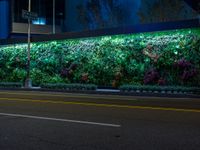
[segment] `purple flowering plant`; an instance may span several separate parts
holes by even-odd
[[[159,74],[157,70],[155,69],[151,69],[145,73],[144,80],[144,84],[151,84],[156,83],[159,79]]]

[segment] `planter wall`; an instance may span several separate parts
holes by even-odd
[[[43,83],[90,83],[102,86],[110,86],[117,87],[124,84],[149,85],[167,85],[198,86],[200,82],[200,31],[199,27],[194,29],[190,29],[176,30],[160,32],[122,35],[107,36],[88,38],[65,40],[37,43],[33,43],[31,47],[31,76],[34,85],[39,85]],[[23,82],[26,75],[26,54],[27,44],[15,44],[17,45],[0,46],[0,82]]]

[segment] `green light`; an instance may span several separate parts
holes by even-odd
[[[174,54],[177,55],[179,53],[176,51],[174,51]]]

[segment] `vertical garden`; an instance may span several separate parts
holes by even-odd
[[[195,28],[193,29],[184,29],[158,32],[134,34],[119,35],[96,37],[77,39],[71,39],[37,43],[33,43],[31,47],[31,77],[33,84],[38,86],[44,83],[91,83],[100,86],[107,86],[118,87],[125,84],[138,85],[159,85],[182,86],[200,86],[200,28]],[[0,82],[24,82],[26,75],[26,54],[27,44],[16,44],[14,45],[0,46]]]

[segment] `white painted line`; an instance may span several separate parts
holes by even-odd
[[[1,116],[5,116],[18,117],[25,118],[36,119],[45,120],[54,121],[65,122],[76,123],[83,124],[96,125],[101,126],[114,127],[118,128],[122,126],[120,125],[115,124],[101,123],[96,122],[82,121],[76,120],[62,119],[54,118],[44,117],[34,116],[28,115],[14,114],[4,113],[0,113]]]

